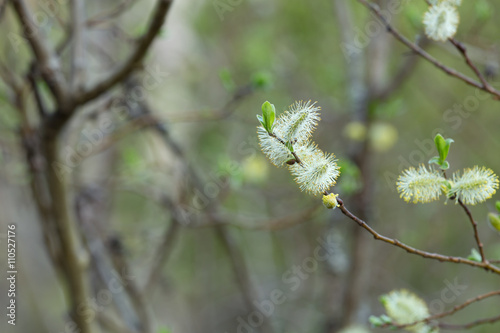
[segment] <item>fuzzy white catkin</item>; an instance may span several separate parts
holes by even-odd
[[[456,7],[448,1],[442,1],[434,5],[430,6],[424,16],[423,23],[425,27],[425,32],[428,37],[436,41],[445,41],[454,36],[457,30],[459,22],[459,15]]]
[[[268,157],[272,164],[278,167],[285,166],[287,161],[294,158],[289,149],[277,139],[274,137],[270,136],[268,132],[260,125],[257,130],[259,142],[262,152]],[[280,126],[275,126],[274,132],[279,138],[283,134]]]
[[[308,144],[300,146],[295,150],[297,154],[301,159],[302,164],[297,164],[290,166],[290,170],[301,190],[306,191],[314,195],[322,193],[328,190],[335,184],[340,173],[334,154],[326,154],[322,151],[313,143],[308,143]]]
[[[290,151],[283,143],[286,142],[298,146],[305,144],[315,129],[320,118],[319,109],[313,102],[297,102],[290,106],[290,109],[279,116],[274,125],[273,130],[275,137],[271,135],[261,126],[258,127],[258,136],[260,145],[263,152],[270,160],[273,165],[280,167],[285,166],[287,162],[295,158]],[[276,137],[280,138],[284,142],[281,142]]]
[[[381,297],[381,301],[385,308],[387,315],[392,319],[394,323],[402,325],[412,323],[429,317],[429,311],[425,302],[416,295],[404,289],[400,290],[395,290]],[[438,330],[422,323],[404,328],[405,330],[416,333],[437,333]]]
[[[499,180],[492,170],[484,167],[473,166],[473,168],[464,170],[462,176],[458,172],[453,174],[453,185],[448,194],[450,198],[455,196],[457,201],[460,199],[466,204],[474,205],[485,201],[493,196],[499,187]]]
[[[279,125],[283,136],[282,137],[285,141],[302,142],[306,142],[312,134],[315,129],[320,118],[320,108],[310,101],[306,102],[299,101],[290,106],[289,110],[284,112],[280,117],[280,121]]]
[[[411,167],[403,172],[403,174],[399,176],[397,184],[397,189],[401,197],[407,202],[411,202],[415,203],[419,202],[424,203],[430,202],[438,199],[442,192],[442,185],[446,180],[436,171],[431,169],[427,171],[426,166],[422,165],[417,169]]]

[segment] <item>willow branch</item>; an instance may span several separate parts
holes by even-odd
[[[458,71],[443,64],[414,43],[413,43],[395,29],[384,16],[379,7],[376,5],[366,0],[356,0],[359,2],[372,12],[384,25],[389,33],[391,33],[396,39],[419,55],[432,64],[449,75],[455,77],[469,85],[470,85],[487,92],[494,96],[495,98],[500,99],[500,92],[489,85],[485,86],[482,82],[478,82]]]
[[[365,222],[350,212],[344,205],[343,201],[339,198],[336,198],[339,204],[339,208],[342,212],[345,215],[370,233],[376,239],[403,249],[410,253],[426,258],[437,260],[441,262],[450,262],[460,264],[465,264],[471,266],[482,268],[486,270],[500,275],[500,268],[497,267],[488,262],[478,262],[461,257],[449,256],[428,252],[420,250],[405,244],[398,240],[387,237],[380,234],[372,228]]]
[[[454,324],[440,323],[439,322],[438,327],[451,330],[466,330],[471,328],[477,326],[485,324],[491,324],[500,321],[500,315],[492,317],[486,318],[485,318],[473,321],[469,323],[463,324]]]
[[[451,310],[434,315],[421,320],[415,321],[408,324],[400,325],[393,323],[385,325],[384,327],[394,327],[401,328],[410,327],[420,323],[429,323],[432,321],[452,315],[461,310],[467,307],[472,304],[491,297],[500,295],[500,290],[498,290],[482,294],[470,299],[463,303],[459,305],[454,306]]]
[[[458,200],[459,205],[463,208],[471,223],[473,230],[475,239],[481,256],[481,259],[483,263],[487,262],[484,252],[483,245],[480,239],[477,226],[478,226],[472,215],[472,214],[467,206],[459,199]]]
[[[165,265],[173,251],[175,241],[179,232],[180,221],[178,217],[177,208],[173,203],[168,200],[164,200],[165,202],[163,206],[169,210],[171,217],[171,223],[165,231],[160,244],[156,249],[148,278],[144,287],[144,293],[147,295],[151,295]]]

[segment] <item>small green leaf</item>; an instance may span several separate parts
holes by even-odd
[[[428,164],[434,164],[441,165],[441,161],[439,156],[435,156],[433,157],[429,160]]]
[[[495,205],[498,212],[500,212],[500,201],[496,201],[496,205]]]
[[[440,168],[443,170],[445,170],[449,169],[450,166],[448,161],[445,161],[440,164]]]
[[[488,20],[491,16],[493,12],[491,7],[487,0],[479,0],[475,2],[475,13],[478,20],[483,22]]]
[[[272,78],[270,74],[266,72],[256,72],[258,73],[254,73],[251,79],[252,84],[255,88],[264,90],[268,88],[272,85]]]
[[[445,161],[449,152],[450,146],[453,141],[454,143],[454,140],[450,138],[445,140],[441,134],[437,134],[434,140],[436,147],[438,151],[441,162]]]
[[[286,142],[286,147],[291,151],[289,152],[294,152],[294,150],[293,146],[291,142]]]
[[[375,327],[379,327],[383,325],[384,323],[384,321],[380,318],[372,315],[372,316],[369,317],[369,321],[372,326]]]
[[[266,128],[266,126],[263,120],[262,116],[258,115],[256,115],[257,118],[263,127]]]
[[[230,93],[234,92],[236,89],[236,85],[232,77],[232,75],[228,68],[223,68],[219,73],[219,77],[225,89]]]
[[[392,323],[392,319],[388,316],[384,314],[380,316],[380,318],[383,322],[387,324],[391,324]]]
[[[499,214],[489,213],[488,215],[488,219],[490,223],[496,230],[500,232],[500,217],[497,215]]]
[[[483,261],[482,260],[480,253],[474,248],[471,251],[470,256],[469,254],[468,259],[474,261],[479,262]]]
[[[267,101],[265,102],[264,102],[262,106],[263,120],[265,125],[264,127],[270,134],[272,131],[276,114],[274,105]]]
[[[160,328],[159,328],[157,332],[158,333],[169,333],[173,332],[171,330],[164,327]]]
[[[435,145],[437,150],[439,154],[439,158],[441,162],[445,160],[445,149],[446,143],[444,138],[439,134],[437,134],[434,139]]]

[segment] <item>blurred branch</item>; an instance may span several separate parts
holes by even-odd
[[[124,277],[128,277],[133,276],[132,270],[130,268],[125,256],[125,250],[119,237],[116,236],[112,237],[108,237],[107,246],[110,252],[115,269],[120,273],[118,276],[120,280],[131,300],[135,310],[141,321],[142,333],[152,333],[152,322],[150,314],[148,310],[149,306],[148,297],[139,289],[138,285],[135,281],[135,279],[129,278],[124,279]]]
[[[85,36],[86,25],[85,24],[85,4],[83,0],[71,0],[71,13],[72,25],[71,29],[73,38],[72,43],[70,83],[71,90],[76,93],[83,88],[83,84],[85,77]]]
[[[66,105],[67,99],[67,92],[65,86],[65,79],[61,71],[61,67],[59,59],[56,55],[51,52],[46,44],[47,42],[40,37],[40,34],[36,33],[37,28],[32,21],[33,14],[29,10],[24,0],[10,0],[11,3],[20,22],[23,29],[23,36],[27,39],[37,61],[37,66],[39,66],[41,75],[44,77],[52,93],[58,102],[62,105]]]
[[[137,333],[126,326],[113,315],[106,313],[102,311],[96,311],[96,316],[98,321],[100,322],[102,326],[111,332],[130,333]]]
[[[169,115],[169,122],[192,122],[209,121],[222,120],[227,118],[231,116],[236,110],[237,105],[244,99],[255,92],[255,86],[252,84],[248,84],[243,86],[236,90],[236,91],[228,102],[219,110],[214,110],[197,112],[197,114],[185,114],[189,112],[184,112],[179,115]]]
[[[137,3],[133,0],[124,0],[114,8],[108,11],[99,14],[87,20],[86,23],[87,27],[92,27],[103,23],[107,23],[111,20],[122,14],[127,10],[134,4]]]
[[[41,119],[45,118],[46,117],[48,113],[44,103],[40,92],[36,82],[36,70],[37,70],[35,65],[32,65],[26,76],[27,79],[30,83],[32,92],[33,92],[35,99],[38,111],[38,113]]]
[[[179,231],[180,222],[178,216],[177,207],[169,200],[164,200],[164,207],[170,210],[171,218],[170,225],[166,229],[163,235],[161,243],[157,248],[154,254],[150,272],[147,278],[146,283],[143,289],[146,295],[151,295],[164,267],[174,248],[174,243]]]
[[[500,92],[489,85],[485,86],[482,82],[478,82],[458,71],[452,68],[446,66],[433,57],[417,45],[413,43],[396,30],[384,16],[380,9],[377,5],[366,0],[356,0],[359,2],[376,15],[385,26],[388,32],[392,34],[395,38],[432,64],[446,73],[461,80],[467,84],[487,92],[494,96],[495,99],[500,99]]]
[[[378,233],[365,222],[350,212],[344,205],[343,201],[339,198],[337,198],[339,205],[339,207],[342,213],[366,230],[376,239],[401,248],[407,251],[407,252],[427,258],[437,260],[441,262],[449,262],[461,264],[464,264],[475,267],[483,268],[496,274],[500,275],[500,268],[497,267],[488,262],[479,262],[459,257],[443,255],[424,251],[414,248],[403,243],[396,239],[389,238]]]
[[[104,287],[109,289],[110,283],[119,275],[113,267],[110,257],[103,240],[103,236],[99,229],[105,207],[105,199],[102,191],[98,188],[87,187],[80,190],[75,199],[76,214],[79,221],[79,225],[82,231],[88,251],[90,255],[92,264]],[[113,301],[122,320],[130,330],[137,332],[142,331],[143,326],[149,326],[146,321],[141,323],[132,306],[133,297],[121,291],[113,290]]]
[[[413,51],[408,54],[406,59],[403,63],[400,68],[389,83],[379,91],[378,91],[374,97],[379,100],[384,100],[390,97],[393,93],[399,89],[402,85],[411,75],[415,70],[417,66],[419,58],[417,53]],[[429,39],[426,38],[421,42],[419,46],[424,50],[429,43]]]
[[[173,0],[158,0],[156,6],[153,10],[153,16],[146,33],[139,39],[137,45],[129,57],[120,67],[110,74],[107,78],[85,91],[75,97],[75,104],[80,105],[98,97],[117,84],[126,78],[139,66],[159,31],[162,27]]]
[[[88,301],[89,293],[89,288],[86,274],[90,256],[83,245],[80,232],[73,217],[73,213],[70,209],[68,202],[69,197],[65,180],[59,175],[56,167],[60,162],[57,135],[53,136],[52,135],[43,137],[43,150],[47,165],[45,169],[47,178],[47,182],[51,198],[51,210],[56,231],[57,236],[60,242],[60,262],[62,270],[68,284],[68,294],[72,317],[81,333],[89,333],[93,332],[92,325],[85,313],[80,310],[82,305]]]
[[[217,215],[217,210],[218,202],[214,201],[207,205],[208,209],[205,213],[211,225],[213,222],[215,231],[230,259],[230,262],[234,272],[236,281],[242,293],[246,305],[250,311],[259,311],[252,301],[252,295],[255,295],[253,288],[248,276],[248,272],[244,257],[240,250],[236,245],[233,238],[224,226],[219,223]],[[155,123],[152,128],[157,132],[164,142],[184,164],[187,176],[190,176],[194,188],[202,191],[203,185],[201,178],[188,162],[182,149],[171,137],[166,127],[160,123]],[[153,113],[146,101],[143,100],[138,103],[137,109],[130,113],[131,117],[151,116]],[[272,332],[272,326],[266,318],[263,318],[262,330],[268,332]],[[125,89],[133,89],[137,84],[137,80],[129,79],[125,85]]]
[[[9,0],[3,0],[0,5],[0,21],[1,21],[5,12],[7,4]]]

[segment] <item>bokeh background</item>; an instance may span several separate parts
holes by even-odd
[[[435,153],[432,140],[437,132],[454,139],[449,157],[451,172],[479,164],[500,172],[500,129],[499,102],[435,68],[397,42],[366,9],[356,1],[242,0],[174,1],[168,17],[141,70],[107,95],[121,100],[121,107],[99,101],[81,108],[66,127],[61,142],[61,154],[71,154],[88,142],[91,153],[82,153],[66,175],[71,203],[93,206],[95,228],[90,231],[80,225],[94,262],[118,256],[127,271],[124,287],[110,293],[109,282],[115,275],[100,275],[92,262],[88,278],[97,305],[92,317],[97,332],[127,332],[103,325],[99,312],[122,318],[128,313],[120,308],[124,293],[145,312],[151,332],[249,332],[250,323],[260,323],[254,332],[338,332],[354,324],[363,326],[349,332],[383,332],[369,326],[367,317],[384,313],[378,297],[394,289],[409,289],[427,302],[432,312],[439,312],[499,286],[499,277],[471,267],[423,259],[375,240],[336,210],[325,210],[319,199],[300,192],[287,170],[273,167],[260,152],[256,135],[257,115],[263,102],[269,100],[281,112],[295,101],[317,101],[323,117],[313,137],[320,148],[337,156],[342,173],[333,191],[344,199],[346,206],[383,234],[428,251],[467,257],[475,245],[470,224],[460,207],[443,199],[426,205],[405,203],[396,192],[396,179],[404,168],[425,164]],[[31,177],[19,135],[20,115],[12,104],[13,94],[5,82],[0,83],[0,215],[2,238],[1,270],[6,264],[6,224],[17,224],[18,308],[16,328],[6,324],[2,314],[2,332],[65,332],[68,316],[64,284],[50,259],[43,240],[42,227],[29,185]],[[125,1],[126,11],[87,30],[86,73],[89,82],[126,56],[131,47],[130,40],[144,32],[154,1]],[[495,87],[500,87],[498,28],[500,4],[493,0],[463,1],[457,39],[466,44],[474,62]],[[426,41],[421,22],[427,6],[424,1],[409,1],[390,18],[393,25],[409,39],[418,43],[444,64],[474,76],[452,44]],[[18,40],[20,29],[8,4],[0,21],[1,62],[15,75],[23,75],[32,56],[25,40]],[[53,2],[52,17],[39,29],[55,46],[68,32],[63,23],[69,19],[67,5],[48,0],[28,3],[34,12],[47,13],[44,4]],[[500,260],[500,235],[487,224],[487,217],[499,196],[472,208],[488,257]],[[498,314],[499,298],[484,301],[445,321],[459,324]],[[147,126],[127,126],[131,121],[121,111],[124,104],[129,111],[147,106],[165,129],[163,135]],[[85,1],[85,16],[89,18],[122,4],[120,1]],[[274,304],[270,316],[262,316],[264,303],[277,295],[281,291],[282,304]],[[471,332],[499,332],[500,323],[475,327]],[[331,253],[325,261],[313,256],[319,246]],[[2,278],[0,300],[5,305],[7,281]],[[104,120],[112,120],[113,130],[102,130]],[[40,84],[42,95],[50,106],[47,89]],[[30,122],[37,124],[36,111],[30,110]]]

